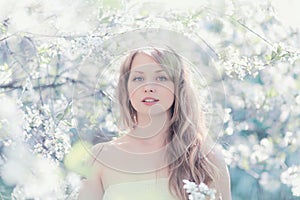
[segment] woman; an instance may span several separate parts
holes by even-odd
[[[92,158],[89,164],[91,173],[84,182],[79,194],[79,199],[91,200],[96,199],[110,200],[159,199],[166,200],[189,199],[183,188],[183,179],[187,179],[198,184],[202,182],[217,190],[217,196],[224,200],[230,199],[230,187],[229,174],[223,158],[219,151],[208,138],[204,122],[204,117],[190,84],[187,72],[179,56],[174,51],[146,48],[134,51],[127,57],[121,67],[118,85],[118,97],[123,125],[128,128],[128,133],[110,142],[95,145],[92,150]]]

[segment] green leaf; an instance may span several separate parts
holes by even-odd
[[[271,60],[274,60],[276,58],[277,54],[275,51],[272,51],[271,58]]]
[[[278,96],[278,92],[273,88],[272,88],[266,92],[266,97],[268,98],[272,98],[276,96]]]
[[[121,0],[103,0],[103,7],[116,9],[120,9],[122,7],[122,3]]]
[[[62,113],[58,113],[56,116],[56,117],[58,120],[62,120],[64,118],[64,114]]]
[[[279,56],[282,52],[282,47],[279,45],[278,45],[277,49],[277,53]]]

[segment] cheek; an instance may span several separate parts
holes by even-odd
[[[171,85],[168,85],[166,89],[168,90],[168,92],[169,96],[173,96],[174,98],[175,92],[174,84],[169,84]]]
[[[131,83],[128,83],[127,86],[129,97],[130,98],[131,98],[134,92],[135,88]]]
[[[173,103],[175,99],[175,89],[173,84],[172,87],[170,89],[170,98]]]
[[[167,101],[170,102],[170,101],[173,102],[175,98],[175,94],[174,87],[173,85],[167,85],[169,86],[165,86],[164,89],[163,93]]]
[[[128,84],[128,91],[129,99],[131,100],[136,97],[137,97],[137,92],[139,87],[133,84]]]
[[[173,103],[175,99],[175,97],[174,92],[172,93],[170,93],[169,98],[170,102],[172,102]]]

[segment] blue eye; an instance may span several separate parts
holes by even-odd
[[[143,77],[135,77],[134,76],[133,81],[143,81],[144,80]]]
[[[169,79],[165,76],[160,76],[156,78],[158,79],[156,80],[163,81],[167,81]]]

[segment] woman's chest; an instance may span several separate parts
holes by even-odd
[[[105,167],[102,171],[101,179],[104,190],[108,188],[109,186],[128,182],[132,182],[150,180],[160,179],[162,178],[167,179],[168,175],[167,169],[165,168],[143,173],[135,173],[123,171],[107,167]]]

